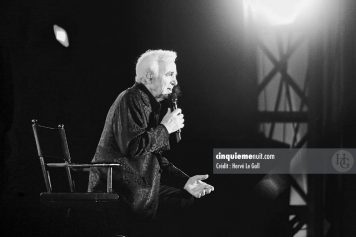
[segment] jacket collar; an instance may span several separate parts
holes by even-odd
[[[144,84],[135,82],[134,86],[132,87],[140,91],[144,96],[144,100],[150,104],[154,110],[160,110],[161,106],[161,105],[154,97]]]

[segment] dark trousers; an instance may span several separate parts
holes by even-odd
[[[208,195],[200,199],[195,198],[185,190],[163,185],[160,187],[159,201],[159,205],[156,218],[153,220],[133,223],[129,237],[154,237],[158,236],[163,237],[201,237],[217,237],[215,236],[225,237],[217,226],[220,226],[217,220],[219,216],[215,216],[216,212],[214,208],[212,196]]]
[[[189,193],[182,189],[179,189],[165,185],[161,185],[160,189],[159,198],[159,205],[155,219],[149,220],[134,220],[130,223],[129,232],[129,237],[168,236],[186,236],[184,232],[184,227],[189,220],[187,218],[193,206],[194,202],[194,198]]]

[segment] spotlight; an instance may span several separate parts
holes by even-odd
[[[245,0],[244,3],[247,8],[251,10],[251,12],[254,16],[259,18],[263,21],[268,21],[272,25],[285,25],[292,24],[296,19],[299,16],[310,8],[310,7],[316,0]]]
[[[69,45],[69,41],[68,36],[66,30],[61,27],[57,25],[53,25],[53,28],[55,36],[58,42],[64,46],[64,47],[68,47]]]

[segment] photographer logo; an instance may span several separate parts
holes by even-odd
[[[351,153],[345,150],[339,150],[333,155],[331,160],[333,168],[337,171],[343,173],[348,171],[352,168],[354,163],[354,159]]]

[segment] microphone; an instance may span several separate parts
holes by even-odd
[[[180,96],[181,92],[180,88],[178,86],[174,86],[172,90],[171,97],[172,109],[175,110],[178,108],[177,104],[178,96]],[[180,129],[175,132],[175,133],[177,144],[181,139],[181,129]]]

